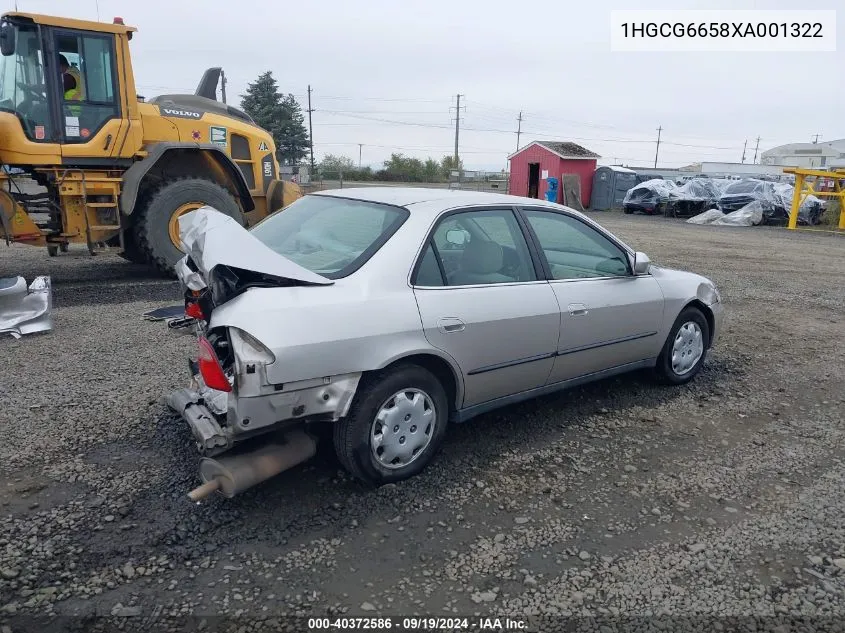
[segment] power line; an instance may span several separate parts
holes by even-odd
[[[318,94],[317,96],[321,99],[332,100],[351,100],[372,101],[395,102],[428,103],[443,103],[445,99],[436,100],[430,99],[400,98],[363,97],[345,96],[335,96]]]
[[[404,121],[346,113],[339,111],[319,110],[323,113],[375,122],[438,129],[452,129],[449,125],[433,123],[426,123],[411,121]],[[577,140],[601,142],[651,144],[654,140],[642,139],[586,137],[567,135],[561,135],[552,131],[535,130],[521,132],[526,134],[550,136],[564,136],[572,140]],[[739,149],[739,146],[719,146],[682,143],[661,140],[661,144],[674,146],[705,149],[734,150]],[[514,133],[512,129],[486,128],[462,126],[464,131],[510,134]],[[402,114],[400,111],[395,114]]]
[[[337,114],[411,114],[415,115],[424,114],[434,114],[442,116],[443,112],[439,110],[437,111],[407,111],[385,110],[346,110],[324,109],[321,108],[319,112]]]
[[[394,145],[377,144],[367,143],[366,146],[375,148],[404,150],[409,151],[440,151],[452,149],[452,145],[430,146],[416,146]],[[491,149],[461,147],[461,154],[493,154],[498,155],[502,153],[501,148]],[[316,144],[318,147],[329,146],[355,147],[362,144],[354,142],[320,142]]]

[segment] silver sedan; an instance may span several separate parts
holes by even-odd
[[[583,214],[558,204],[498,194],[414,188],[360,188],[309,194],[248,230],[210,208],[198,209],[179,220],[186,257],[175,267],[185,289],[186,309],[198,334],[199,351],[191,387],[171,395],[169,402],[190,424],[201,453],[217,456],[249,438],[255,447],[292,428],[330,422],[338,459],[353,475],[372,483],[394,482],[418,473],[433,459],[450,422],[459,423],[502,406],[621,373],[648,368],[665,383],[684,384],[698,373],[718,335],[723,312],[715,284],[701,276],[655,265]]]

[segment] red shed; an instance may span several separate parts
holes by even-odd
[[[534,141],[508,157],[510,163],[509,194],[534,198],[545,198],[547,183],[543,176],[560,178],[565,174],[576,174],[580,177],[582,202],[584,207],[589,207],[593,176],[599,155],[577,144],[570,142],[544,141]]]

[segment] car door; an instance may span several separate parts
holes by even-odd
[[[461,368],[464,384],[463,408],[544,385],[552,368],[560,324],[559,308],[553,290],[540,274],[539,261],[531,252],[517,216],[512,208],[486,208],[449,212],[440,218],[427,239],[412,277],[414,291],[426,337],[430,344],[452,356]]]
[[[555,360],[548,382],[553,383],[575,378],[656,357],[662,345],[657,335],[663,314],[664,298],[658,283],[650,274],[634,276],[626,250],[609,236],[577,216],[563,212],[526,208],[522,212],[540,253],[543,266],[561,310],[561,325]]]

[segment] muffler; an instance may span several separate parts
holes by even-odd
[[[199,473],[204,483],[187,494],[192,501],[199,501],[216,491],[229,499],[241,492],[313,457],[316,452],[317,440],[302,430],[295,430],[284,434],[285,442],[268,444],[250,452],[222,457],[218,459],[204,458],[200,461]]]

